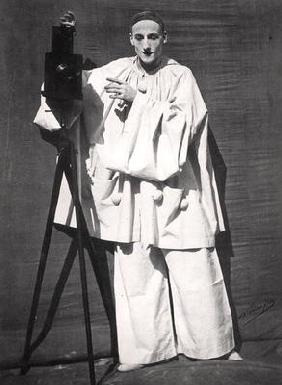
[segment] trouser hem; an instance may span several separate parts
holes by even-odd
[[[154,354],[151,358],[138,361],[137,360],[133,362],[134,361],[124,361],[126,360],[120,361],[120,364],[130,364],[143,365],[147,365],[163,361],[166,361],[171,359],[177,356],[178,355],[176,350],[172,349],[174,350],[165,353],[161,352],[154,353]]]
[[[209,360],[219,358],[224,356],[231,352],[235,347],[235,343],[231,343],[226,345],[225,345],[217,350],[207,354],[206,352],[198,352],[196,355],[195,352],[189,352],[188,350],[184,350],[184,348],[182,352],[179,352],[179,354],[183,354],[188,358],[198,360]]]

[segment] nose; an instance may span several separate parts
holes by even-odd
[[[143,50],[146,51],[151,51],[151,46],[150,42],[146,37],[143,41]]]

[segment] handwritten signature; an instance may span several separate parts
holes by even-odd
[[[254,304],[245,311],[238,316],[238,320],[242,321],[244,326],[248,324],[259,317],[263,314],[271,309],[275,304],[275,300],[272,298],[268,298],[261,302],[257,303]]]

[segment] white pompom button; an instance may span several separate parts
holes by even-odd
[[[155,190],[153,193],[153,200],[157,203],[161,203],[162,199],[163,199],[163,195],[162,191],[158,190]]]
[[[122,195],[121,193],[116,193],[112,195],[111,199],[114,205],[117,206],[120,204]]]
[[[180,210],[185,210],[187,209],[189,204],[187,198],[182,198],[180,204]]]
[[[138,85],[138,91],[142,93],[146,93],[147,91],[147,86],[145,82],[144,81],[140,81]]]

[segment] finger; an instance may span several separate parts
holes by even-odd
[[[65,26],[68,27],[73,27],[75,26],[75,22],[73,21],[67,20],[62,17],[60,19],[60,24]]]
[[[117,78],[107,77],[106,80],[108,80],[108,81],[116,83],[121,85],[121,84],[125,83]]]
[[[109,86],[105,86],[104,89],[104,90],[108,91],[106,90],[114,91],[118,91],[121,89],[112,85],[107,85]]]
[[[109,87],[105,87],[106,92],[119,92],[122,90],[118,87],[114,87],[108,86]]]
[[[117,95],[121,96],[122,94],[122,93],[117,91],[113,91],[109,92],[111,91],[107,91],[105,92],[109,95]]]
[[[62,21],[61,19],[60,23],[65,26],[68,27],[74,27],[74,23],[69,21]]]
[[[61,21],[66,22],[71,22],[74,20],[68,15],[66,14],[61,17],[60,18]]]
[[[114,83],[110,83],[104,86],[105,89],[114,88],[120,89],[123,87],[119,84]]]
[[[66,15],[69,15],[73,21],[74,19],[75,21],[75,14],[70,10],[69,9],[66,13]]]
[[[127,101],[125,100],[121,100],[118,102],[118,106],[121,108],[122,108],[128,105]]]
[[[109,98],[114,99],[124,100],[121,96],[121,95],[116,94],[113,94],[109,95]]]

